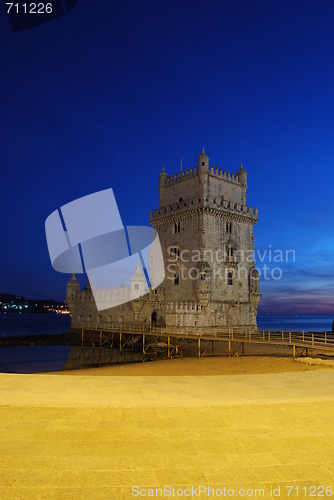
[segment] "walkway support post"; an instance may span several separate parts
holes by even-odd
[[[198,342],[198,356],[200,359],[201,355],[201,340],[199,337]]]
[[[100,331],[100,337],[99,352],[99,367],[101,367],[101,355],[102,339],[102,331]]]
[[[293,346],[293,359],[297,358],[296,357],[296,348],[294,344]]]
[[[231,342],[229,339],[229,359],[231,356]]]
[[[170,338],[168,335],[168,358],[170,358]]]

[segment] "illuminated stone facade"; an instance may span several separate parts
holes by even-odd
[[[160,208],[150,213],[150,223],[158,233],[164,256],[166,276],[162,284],[156,289],[141,297],[104,311],[97,311],[89,284],[82,291],[74,275],[67,286],[66,302],[71,312],[73,328],[78,328],[82,322],[150,322],[168,326],[224,326],[228,327],[239,326],[256,327],[256,314],[260,296],[259,289],[259,277],[253,259],[254,244],[253,225],[257,222],[258,212],[246,206],[247,174],[242,165],[235,175],[209,166],[209,159],[203,150],[195,167],[170,176],[163,169],[159,176],[159,186]],[[120,288],[109,293],[122,293],[131,297],[131,290],[144,286],[145,279],[139,265],[128,286],[124,283]],[[154,255],[150,256],[150,265],[154,266]]]

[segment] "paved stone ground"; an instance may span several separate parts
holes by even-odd
[[[264,496],[253,490],[253,498],[273,498],[271,488],[283,498],[309,498],[313,487],[334,486],[334,372],[324,371],[267,375],[180,377],[89,377],[46,375],[0,375],[0,453],[1,459],[0,482],[0,499],[132,499],[132,487],[138,484],[148,496],[149,489],[170,485],[176,488],[203,487],[234,489],[234,496],[225,494],[225,498],[242,498],[241,488],[262,488]],[[296,489],[288,496],[288,485],[301,488],[297,497]],[[195,495],[182,498],[214,498],[203,493],[200,497]]]

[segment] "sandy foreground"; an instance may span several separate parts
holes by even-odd
[[[286,357],[252,356],[240,356],[238,357],[233,357],[187,358],[170,359],[110,366],[72,370],[68,371],[56,372],[60,375],[95,376],[172,376],[231,375],[254,374],[287,373],[290,372],[313,371],[321,369],[334,369],[334,360],[324,360],[317,358],[297,358],[296,360]]]
[[[127,500],[148,497],[162,498],[161,492],[176,491],[174,498],[204,498],[221,497],[238,498],[242,497],[290,499],[331,496],[334,489],[334,431],[331,423],[334,419],[334,361],[305,358],[295,361],[290,357],[260,356],[185,358],[73,371],[56,374],[36,374],[32,375],[0,374],[0,498],[41,500],[88,499]]]

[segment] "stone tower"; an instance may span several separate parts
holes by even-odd
[[[133,275],[132,274],[130,288],[131,286],[131,299],[135,299],[144,295],[145,294],[146,284],[146,279],[144,274],[140,266],[140,263],[138,262],[136,270],[134,274]]]
[[[77,297],[77,293],[80,292],[80,285],[76,278],[74,272],[71,278],[67,284],[66,290],[66,294],[65,303],[70,310],[71,308],[75,303]]]
[[[145,276],[139,264],[128,285],[124,283],[118,288],[100,290],[101,299],[115,297],[120,305],[98,311],[89,287],[82,290],[74,275],[67,286],[66,299],[72,317],[72,328],[79,328],[84,321],[103,322],[135,322],[184,327],[206,326],[256,328],[256,314],[260,296],[259,277],[253,258],[254,245],[253,228],[258,218],[258,211],[246,206],[247,187],[247,174],[242,164],[236,174],[212,168],[209,163],[209,158],[203,149],[194,167],[170,176],[162,169],[158,182],[160,208],[150,212],[150,222],[158,233],[164,258],[166,279],[156,288],[147,290]],[[149,271],[155,268],[155,260],[161,255],[152,246],[149,258]]]
[[[166,278],[163,284],[164,296],[165,324],[169,325],[182,326],[256,326],[256,312],[260,297],[259,288],[259,277],[253,261],[254,242],[253,225],[257,222],[258,212],[246,206],[247,174],[242,163],[236,175],[209,166],[209,158],[203,150],[198,159],[197,166],[171,176],[167,175],[164,168],[159,177],[160,208],[150,213],[150,222],[158,232],[165,260]]]

